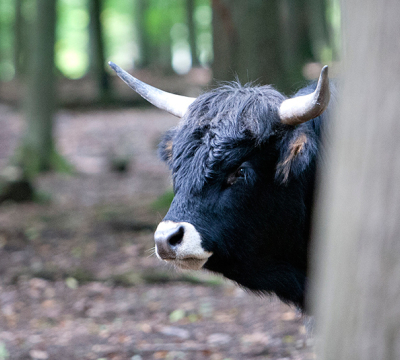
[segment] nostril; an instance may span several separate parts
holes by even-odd
[[[164,260],[173,260],[177,258],[179,249],[182,245],[184,241],[185,230],[185,226],[176,223],[168,222],[162,222],[158,227],[154,235],[154,238],[156,246],[156,253],[158,257]]]
[[[170,236],[168,240],[168,242],[170,246],[176,246],[180,244],[183,240],[184,232],[184,228],[181,226],[180,226],[175,233]]]

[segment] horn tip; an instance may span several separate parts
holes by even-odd
[[[321,76],[325,76],[324,77],[328,76],[328,72],[329,68],[328,65],[325,65],[321,70]]]
[[[110,61],[109,60],[108,65],[115,71],[117,71],[118,67],[116,64]]]

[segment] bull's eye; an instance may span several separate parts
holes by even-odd
[[[246,172],[244,168],[242,167],[240,167],[233,173],[228,176],[227,180],[227,184],[230,186],[236,183],[239,179],[247,177],[246,176]]]
[[[240,167],[242,168],[240,168],[236,171],[235,176],[238,178],[245,177],[245,172],[244,168]]]

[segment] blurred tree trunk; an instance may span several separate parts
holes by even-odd
[[[53,140],[53,120],[55,108],[54,50],[56,13],[56,1],[40,0],[34,0],[35,19],[29,32],[30,49],[27,76],[27,87],[24,106],[27,124],[25,132],[20,145],[14,158],[11,162],[17,165],[17,167],[10,166],[0,179],[0,202],[8,199],[18,201],[31,200],[33,195],[32,180],[37,173],[54,169],[64,171],[71,170],[63,158],[56,152]]]
[[[274,84],[279,90],[286,90],[291,89],[294,83],[302,79],[301,71],[303,66],[306,62],[314,60],[310,34],[310,24],[307,12],[307,0],[271,0],[267,1],[259,0],[213,0],[214,62],[213,66],[214,76],[217,80],[233,80],[237,76],[241,82],[258,81],[268,84]]]
[[[159,0],[152,4],[159,7],[158,12],[161,7],[163,14],[159,19],[154,30],[157,35],[156,43],[156,47],[151,59],[152,63],[156,68],[161,69],[163,73],[168,75],[173,73],[172,62],[172,46],[171,29],[174,22],[173,19],[176,14],[171,12],[171,9],[167,2],[163,0]]]
[[[22,13],[23,0],[15,0],[15,9],[14,32],[14,63],[16,76],[19,77],[23,76],[25,74],[26,64],[26,57],[25,52],[26,48],[25,44],[26,34],[24,20]]]
[[[52,153],[54,149],[53,138],[53,119],[55,108],[55,92],[54,59],[55,28],[56,20],[56,1],[35,0],[35,4],[36,16],[32,31],[30,31],[32,47],[32,52],[30,56],[29,72],[25,105],[27,124],[27,130],[24,137],[22,148],[23,153],[21,159],[24,171],[29,177],[41,171],[51,170],[51,163]]]
[[[140,60],[138,64],[138,68],[151,67],[157,70],[161,70],[165,74],[169,74],[173,72],[172,65],[172,52],[171,29],[173,22],[171,19],[171,8],[175,7],[171,4],[163,0],[152,1],[146,0],[136,0],[136,21],[138,32],[138,43],[140,55]],[[147,23],[147,18],[152,19],[151,25]]]
[[[157,49],[157,55],[155,59],[155,65],[162,70],[164,74],[168,75],[173,73],[172,62],[172,43],[170,33],[171,28],[168,24],[164,24],[163,28],[166,30],[160,32],[166,34],[164,40],[159,45]]]
[[[186,0],[187,20],[188,29],[189,33],[189,40],[190,48],[192,63],[192,67],[198,67],[200,64],[197,53],[196,27],[194,19],[195,4],[195,0]]]
[[[282,44],[283,52],[280,60],[284,65],[284,71],[281,76],[285,76],[286,89],[290,89],[294,84],[296,91],[299,86],[299,82],[303,81],[302,69],[307,62],[319,60],[318,51],[321,48],[314,48],[314,40],[321,40],[322,34],[318,32],[318,38],[313,31],[312,20],[319,19],[317,24],[325,23],[324,19],[321,15],[318,8],[309,6],[309,2],[315,2],[320,3],[325,0],[282,0],[280,11],[281,9],[282,20],[278,26],[281,26],[276,30],[282,32]],[[310,36],[314,34],[314,39]]]
[[[400,130],[399,111],[400,87],[400,24],[399,20],[400,4],[399,0],[348,0],[344,5],[345,44],[344,59],[345,70],[344,83],[338,114],[332,126],[331,136],[330,157],[322,178],[322,184],[315,241],[318,246],[316,276],[316,284],[313,292],[317,308],[317,321],[322,337],[319,360],[400,360],[400,203]]]
[[[213,12],[214,52],[213,75],[216,80],[232,80],[237,76],[243,82],[255,80],[281,85],[280,76],[284,71],[284,65],[282,61],[282,35],[279,29],[279,0],[264,1],[252,0],[247,1],[233,0],[212,0]]]
[[[143,68],[148,67],[150,63],[151,53],[151,45],[146,24],[147,11],[148,5],[148,0],[136,0],[135,18],[136,26],[138,37],[137,41],[139,49],[139,55],[140,53],[139,61],[137,65],[138,68]]]
[[[6,40],[10,31],[8,27],[8,18],[6,8],[6,4],[0,1],[0,64],[3,65],[3,63],[7,62],[8,58]]]
[[[101,0],[89,0],[90,26],[90,35],[91,57],[91,71],[93,76],[96,80],[99,92],[99,100],[102,102],[106,102],[110,100],[111,93],[111,89],[109,77],[105,67],[105,54],[103,32],[101,17],[103,1]]]
[[[312,53],[314,58],[318,60],[326,61],[327,60],[323,58],[326,57],[325,53],[328,49],[332,49],[333,53],[333,39],[330,38],[331,32],[328,24],[327,13],[327,0],[307,0],[306,6],[308,22],[309,22],[309,30],[310,42]],[[333,57],[331,53],[331,58]]]

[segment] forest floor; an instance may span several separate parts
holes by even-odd
[[[153,231],[165,212],[165,205],[158,199],[171,188],[167,167],[157,159],[156,146],[163,132],[177,123],[177,119],[153,109],[125,109],[121,110],[61,111],[57,113],[55,133],[58,149],[75,168],[75,175],[46,174],[39,177],[36,183],[42,202],[25,204],[6,203],[0,206],[0,360],[57,359],[70,360],[213,359],[275,359],[314,360],[312,340],[307,338],[302,317],[292,308],[271,297],[261,297],[246,292],[231,282],[205,272],[178,272],[159,261],[152,253]],[[23,131],[22,114],[0,103],[0,172],[5,169]],[[129,165],[125,173],[111,171],[111,164],[122,161]]]

